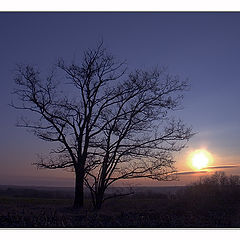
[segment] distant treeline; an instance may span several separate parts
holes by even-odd
[[[12,186],[0,186],[0,197],[5,197],[28,198],[35,198],[58,199],[74,199],[74,189],[72,188],[41,187],[36,187]],[[131,188],[132,193],[131,197],[138,198],[144,197],[165,198],[170,194],[174,194],[181,190],[182,190],[186,187],[180,186],[171,186],[169,187],[135,187]],[[113,187],[108,189],[106,193],[108,195],[117,192],[128,192],[130,188],[128,187]],[[91,194],[86,190],[86,197],[89,198]]]
[[[38,198],[57,199],[67,199],[71,198],[71,200],[74,196],[74,192],[68,191],[62,191],[50,190],[48,191],[44,190],[40,190],[28,188],[13,188],[9,187],[9,188],[2,190],[0,190],[0,196],[3,197],[25,198]]]

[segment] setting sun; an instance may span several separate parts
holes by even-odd
[[[198,170],[200,170],[207,167],[208,166],[210,162],[212,157],[211,158],[211,154],[208,151],[204,150],[200,149],[202,150],[197,150],[192,153],[191,160],[192,167]]]

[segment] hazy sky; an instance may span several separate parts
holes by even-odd
[[[176,167],[181,171],[192,171],[187,162],[187,157],[192,150],[203,148],[207,149],[213,156],[212,166],[226,166],[240,164],[240,111],[239,107],[240,99],[240,27],[240,13],[0,13],[0,68],[1,88],[0,103],[1,111],[0,126],[1,130],[0,141],[0,184],[71,186],[73,182],[71,173],[59,171],[37,170],[30,164],[36,160],[36,153],[44,153],[49,146],[24,129],[15,128],[15,123],[20,113],[7,105],[11,102],[13,86],[13,71],[16,63],[28,63],[38,65],[43,72],[48,70],[53,63],[60,57],[70,61],[78,57],[86,48],[95,46],[97,41],[103,39],[106,47],[116,56],[120,59],[126,59],[130,68],[148,68],[158,65],[168,66],[170,73],[179,74],[182,79],[189,78],[191,85],[191,90],[185,94],[183,103],[184,109],[175,114],[180,117],[198,133],[190,141],[186,150],[176,156]],[[199,175],[181,174],[178,184],[182,185]],[[219,168],[229,173],[240,174],[240,168],[236,167]]]

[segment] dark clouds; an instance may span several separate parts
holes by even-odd
[[[189,175],[202,173],[206,173],[209,172],[204,170],[202,171],[189,171],[177,172],[176,175]]]
[[[223,165],[221,166],[212,166],[205,168],[204,167],[204,171],[206,169],[217,169],[232,168],[236,168],[240,166],[238,165]]]
[[[207,169],[208,170],[215,169],[221,169],[236,168],[240,167],[239,165],[222,165],[220,166],[210,166],[206,168],[203,168],[203,170],[197,171],[187,171],[177,172],[176,175],[190,175],[195,174],[208,173]]]

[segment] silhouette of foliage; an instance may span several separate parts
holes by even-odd
[[[201,178],[196,182],[189,186],[181,192],[178,196],[183,202],[187,203],[188,208],[194,211],[198,214],[207,214],[211,213],[217,216],[225,215],[234,214],[236,210],[239,206],[238,205],[240,198],[240,177],[236,175],[232,175],[228,176],[223,172],[215,172],[213,175]]]

